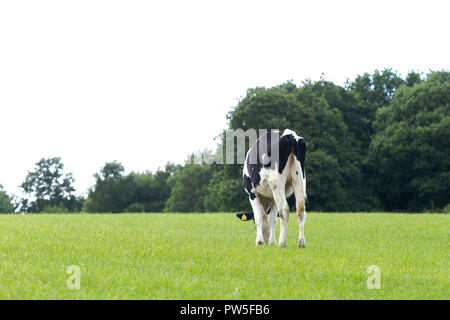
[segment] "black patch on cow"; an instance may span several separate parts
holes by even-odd
[[[268,215],[270,214],[273,202],[272,202],[268,208],[266,212],[267,216]]]
[[[289,159],[289,156],[294,149],[295,149],[296,141],[294,137],[290,134],[289,134],[280,138],[278,144],[279,142],[279,160],[278,171],[281,175]]]
[[[236,214],[237,218],[238,218],[243,221],[245,221],[254,220],[254,216],[253,212],[246,212],[242,213]]]
[[[252,191],[253,187],[251,178],[244,174],[243,179],[243,187],[245,188],[251,199],[252,200],[254,200],[256,196],[255,195]]]

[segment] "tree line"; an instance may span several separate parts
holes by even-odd
[[[228,129],[277,129],[290,128],[306,139],[308,146],[306,165],[308,211],[361,211],[450,212],[450,166],[450,71],[431,71],[426,76],[412,71],[403,78],[391,69],[362,74],[340,86],[324,79],[315,82],[307,80],[298,86],[290,81],[271,88],[259,87],[249,89],[227,115]],[[86,199],[75,196],[72,175],[65,172],[60,157],[37,161],[34,172],[29,172],[21,186],[26,198],[14,199],[0,187],[0,212],[194,212],[240,211],[249,209],[248,198],[241,185],[242,165],[175,164],[168,162],[165,168],[150,172],[124,174],[124,166],[118,162],[107,162],[95,176],[95,185],[90,188]],[[225,141],[220,140],[214,153],[223,152]]]

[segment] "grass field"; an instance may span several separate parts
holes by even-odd
[[[306,224],[306,249],[297,249],[298,226],[293,215],[289,224],[287,248],[266,246],[256,247],[253,222],[242,222],[232,214],[148,214],[0,215],[0,299],[450,299],[449,270],[450,254],[450,215],[426,214],[409,215],[403,214],[329,214],[309,213]],[[377,265],[381,273],[381,289],[368,289],[366,282],[369,275],[366,269],[371,265]],[[80,289],[69,289],[66,282],[70,275],[65,272],[70,265],[80,266]]]

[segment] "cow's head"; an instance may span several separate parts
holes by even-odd
[[[237,218],[238,218],[243,221],[255,220],[254,219],[254,217],[253,212],[246,212],[242,213],[236,214]]]

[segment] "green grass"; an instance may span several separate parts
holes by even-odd
[[[297,249],[298,226],[293,215],[289,224],[287,248],[266,246],[256,247],[253,222],[242,222],[232,214],[172,214],[24,215],[0,215],[0,299],[449,299],[450,215],[425,214],[410,215],[402,214],[329,214],[309,213],[305,224],[307,249]],[[379,266],[381,273],[381,290],[367,289],[367,268],[370,264]],[[69,290],[66,281],[69,276],[66,272],[68,265],[78,265],[81,269],[81,289]]]

